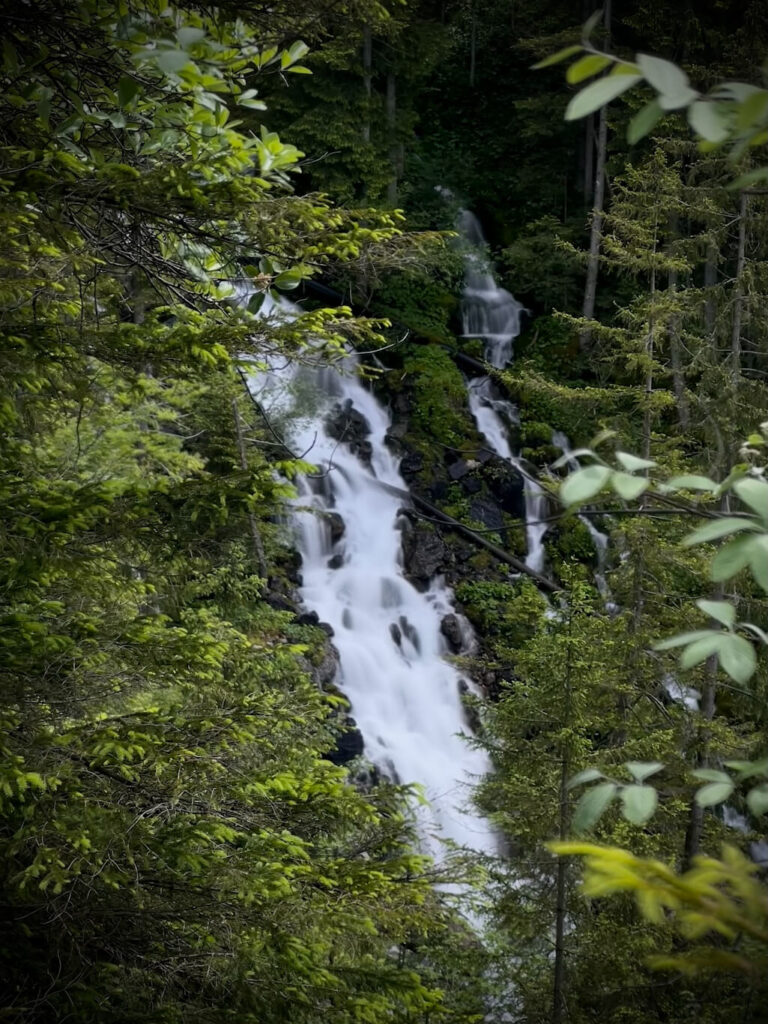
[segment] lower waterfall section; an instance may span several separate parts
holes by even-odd
[[[496,840],[489,824],[470,809],[471,784],[489,770],[489,758],[460,735],[468,730],[462,696],[468,685],[446,657],[450,649],[441,629],[445,616],[453,614],[452,593],[437,577],[423,593],[404,577],[402,565],[402,531],[408,524],[401,512],[402,492],[408,490],[385,440],[390,424],[387,412],[360,380],[352,358],[343,369],[299,370],[296,383],[304,393],[314,392],[315,412],[292,421],[291,442],[319,471],[300,480],[295,509],[298,546],[302,559],[300,596],[304,605],[332,627],[340,661],[338,686],[347,699],[364,741],[366,757],[395,782],[420,784],[428,803],[417,808],[424,849],[439,861],[442,853],[441,838],[483,853],[496,853]]]

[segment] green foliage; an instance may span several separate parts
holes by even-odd
[[[7,243],[0,258],[0,444],[3,547],[0,562],[0,752],[3,1014],[15,1020],[309,1022],[438,1019],[452,1013],[438,983],[420,979],[413,945],[430,943],[444,957],[461,925],[433,894],[425,858],[419,855],[406,790],[382,784],[366,797],[328,757],[336,744],[339,698],[322,692],[306,672],[317,641],[271,605],[287,555],[280,519],[290,477],[304,465],[276,450],[270,430],[243,387],[241,373],[275,360],[337,358],[345,343],[381,345],[380,325],[340,308],[258,319],[232,302],[231,277],[255,277],[258,288],[290,289],[322,266],[367,264],[398,236],[400,219],[390,213],[341,211],[321,196],[296,197],[291,184],[301,153],[274,133],[233,119],[261,109],[254,84],[261,74],[303,71],[304,43],[272,44],[295,22],[296,6],[279,3],[256,16],[151,3],[136,6],[72,0],[3,8],[1,231]],[[471,999],[463,995],[457,1021],[472,1016]]]
[[[601,898],[612,894],[628,892],[633,894],[644,919],[657,926],[672,920],[677,932],[690,943],[710,935],[720,940],[717,945],[696,945],[683,953],[656,954],[648,958],[652,967],[692,975],[702,971],[744,974],[759,989],[763,991],[768,941],[764,886],[755,878],[758,867],[732,846],[724,846],[721,859],[697,855],[692,868],[679,875],[662,861],[638,857],[621,849],[571,842],[551,843],[551,848],[560,855],[578,855],[586,858],[583,892],[587,898]]]
[[[459,447],[467,441],[467,427],[470,420],[467,405],[466,388],[461,374],[448,353],[442,347],[433,344],[424,346],[410,345],[403,362],[404,380],[413,391],[413,417],[414,427],[422,436],[439,440],[442,444]]]

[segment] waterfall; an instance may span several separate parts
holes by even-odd
[[[508,292],[498,286],[489,268],[483,234],[478,219],[470,212],[464,209],[459,215],[458,226],[463,236],[472,247],[465,256],[465,278],[461,304],[463,337],[482,339],[485,344],[485,358],[493,367],[502,368],[512,359],[514,341],[520,330],[520,318],[524,307]],[[525,481],[524,489],[527,549],[526,566],[540,574],[544,569],[545,551],[543,540],[547,530],[548,503],[544,492],[521,458],[513,452],[508,439],[508,425],[520,423],[516,406],[496,393],[491,377],[484,376],[470,381],[468,387],[469,405],[479,430],[485,437],[491,450],[512,464]]]
[[[293,409],[288,428],[290,442],[319,472],[298,479],[294,513],[298,548],[302,558],[300,594],[303,605],[332,627],[340,661],[336,684],[351,704],[351,713],[363,737],[366,757],[395,782],[420,784],[429,804],[417,808],[424,849],[439,861],[443,852],[442,838],[481,852],[496,853],[496,840],[489,823],[468,808],[471,784],[490,770],[489,758],[460,735],[468,730],[462,697],[469,685],[446,657],[450,649],[441,629],[445,615],[454,614],[452,592],[438,576],[423,593],[403,576],[402,529],[408,525],[402,514],[402,493],[408,489],[398,470],[398,461],[385,443],[391,420],[385,408],[361,381],[355,358],[350,355],[342,366],[279,371],[272,375],[271,389],[292,372],[294,390],[311,397],[312,411],[302,416]]]
[[[524,307],[508,292],[498,286],[489,268],[484,236],[478,220],[470,211],[462,210],[458,219],[459,230],[472,247],[465,255],[465,273],[462,303],[463,337],[479,338],[485,341],[485,357],[492,366],[501,368],[511,360],[514,340],[520,332],[520,318]]]
[[[597,529],[589,515],[581,514],[577,517],[587,529],[594,545],[597,558],[597,567],[594,576],[596,586],[605,603],[606,609],[610,612],[618,611],[618,607],[612,600],[611,592],[606,579],[606,574],[609,539],[607,534]],[[580,464],[572,452],[570,441],[566,434],[560,431],[554,431],[552,435],[552,442],[563,454],[571,470],[576,470],[580,468]]]

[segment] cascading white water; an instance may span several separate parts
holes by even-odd
[[[421,784],[429,805],[418,810],[425,851],[441,860],[441,838],[489,855],[496,852],[496,840],[489,823],[469,809],[470,785],[490,769],[489,759],[459,734],[467,731],[462,693],[466,686],[456,668],[445,659],[449,649],[440,629],[443,616],[453,612],[451,592],[438,577],[423,594],[403,576],[401,548],[402,493],[408,489],[398,470],[398,461],[384,442],[390,423],[387,412],[360,379],[352,356],[341,369],[298,369],[294,381],[295,390],[313,394],[313,413],[302,416],[293,409],[288,428],[292,446],[320,469],[320,474],[299,479],[295,518],[298,547],[302,557],[300,596],[304,605],[332,626],[340,663],[337,685],[351,703],[351,711],[364,739],[366,757],[385,774],[399,782]],[[338,429],[338,413],[356,428],[357,441]]]
[[[595,583],[599,593],[606,603],[606,610],[611,611],[618,610],[616,605],[612,601],[611,592],[606,577],[606,572],[609,540],[608,535],[597,529],[589,516],[582,514],[577,516],[587,529],[594,545],[597,558],[597,568],[594,575]],[[572,453],[570,441],[566,434],[560,431],[554,431],[552,435],[552,444],[560,450],[567,461],[568,466],[573,470],[579,469],[580,465],[577,459]]]
[[[498,286],[489,268],[483,233],[478,220],[470,211],[462,210],[458,219],[458,228],[472,247],[465,256],[465,276],[462,303],[463,337],[482,338],[486,346],[485,357],[492,366],[502,368],[512,359],[514,340],[520,333],[520,318],[524,308],[509,292]]]
[[[502,368],[512,359],[514,341],[520,331],[520,318],[524,307],[507,291],[499,287],[489,269],[486,256],[478,250],[486,245],[478,219],[469,211],[463,210],[459,215],[458,226],[465,238],[473,247],[465,256],[465,281],[461,302],[463,336],[482,339],[485,344],[485,358],[493,367]],[[485,376],[470,381],[468,389],[469,404],[479,430],[485,437],[491,449],[514,466],[524,479],[525,513],[527,546],[526,565],[535,572],[542,572],[545,560],[544,536],[547,530],[547,500],[543,490],[518,456],[514,454],[508,440],[508,424],[519,422],[517,407],[496,394],[491,379]]]

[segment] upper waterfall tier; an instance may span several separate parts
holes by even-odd
[[[501,368],[511,360],[513,352],[513,343],[520,331],[520,320],[524,307],[506,290],[498,286],[489,268],[484,237],[478,220],[470,211],[464,210],[460,213],[457,225],[463,236],[476,249],[467,253],[465,261],[465,278],[461,307],[464,337],[481,338],[485,343],[485,357],[494,367]]]

